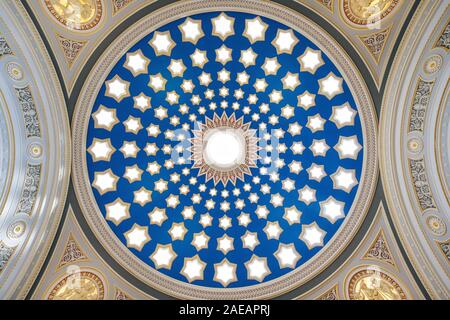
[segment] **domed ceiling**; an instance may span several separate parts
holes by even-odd
[[[0,4],[0,145],[3,151],[0,165],[0,297],[8,299],[252,299],[265,298],[337,300],[346,299],[448,299],[450,294],[449,265],[449,220],[448,93],[449,7],[446,1],[385,1],[327,0],[278,1],[186,0],[181,1],[97,0],[16,0]],[[31,271],[33,276],[25,283],[16,276]],[[21,32],[28,27],[32,34]]]

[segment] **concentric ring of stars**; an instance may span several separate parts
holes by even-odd
[[[358,189],[363,160],[363,144],[361,126],[355,102],[340,72],[320,49],[299,33],[279,23],[264,17],[236,12],[215,12],[195,15],[167,24],[142,39],[122,57],[107,78],[97,98],[90,120],[86,146],[89,177],[97,204],[113,232],[136,256],[151,267],[175,279],[206,287],[223,288],[244,287],[275,279],[299,267],[320,251],[335,234],[349,212]],[[236,153],[236,147],[227,148],[217,137],[231,133],[242,150]],[[222,131],[207,143],[200,138],[217,129],[233,129],[232,133]],[[233,160],[233,165],[228,165],[227,157]]]

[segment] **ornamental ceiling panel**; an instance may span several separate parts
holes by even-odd
[[[203,298],[211,296],[230,298],[238,294],[244,298],[267,297],[306,280],[329,263],[356,231],[366,212],[375,186],[376,161],[375,121],[370,98],[355,70],[344,62],[346,57],[339,54],[329,57],[340,49],[316,26],[280,6],[270,4],[270,10],[256,2],[247,2],[238,7],[230,0],[201,5],[207,13],[198,13],[200,2],[194,1],[171,6],[143,20],[116,41],[98,62],[98,68],[85,85],[74,117],[75,157],[80,160],[74,163],[75,187],[88,221],[114,256],[124,257],[119,261],[149,284],[173,295]],[[142,30],[153,30],[146,36],[142,37]],[[266,15],[249,14],[257,10]]]
[[[13,0],[0,2],[0,262],[0,299],[94,300],[169,299],[265,299],[374,300],[449,299],[449,189],[450,183],[449,124],[449,1],[363,0],[160,0]]]

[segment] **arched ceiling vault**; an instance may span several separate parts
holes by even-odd
[[[0,3],[0,194],[0,299],[251,299],[260,298],[341,300],[382,298],[387,299],[448,299],[450,294],[449,265],[450,160],[449,147],[449,2],[445,0],[428,1],[292,0],[261,1],[215,0],[150,1],[138,0],[13,0]],[[69,290],[72,279],[80,280],[81,290]]]

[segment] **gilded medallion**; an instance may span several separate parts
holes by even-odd
[[[85,31],[94,28],[100,21],[102,14],[102,4],[100,0],[45,0],[45,4],[52,15],[63,25],[70,29]]]
[[[99,277],[93,273],[86,271],[82,271],[71,274],[65,277],[60,281],[57,284],[52,290],[48,297],[48,300],[102,300],[104,297],[104,287],[103,283]]]
[[[366,269],[358,272],[352,276],[348,289],[348,292],[350,300],[406,300],[406,296],[403,290],[396,281],[386,274],[378,270],[372,269]]]
[[[375,23],[383,19],[392,12],[399,2],[399,0],[343,0],[343,6],[344,12],[346,17],[352,22],[359,25],[367,25]]]

